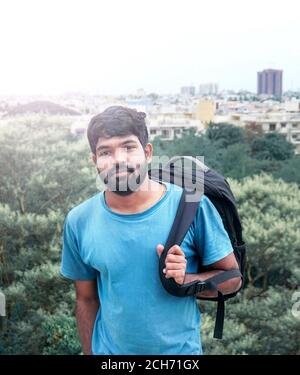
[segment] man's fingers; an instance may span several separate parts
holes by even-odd
[[[169,254],[183,255],[184,257],[184,253],[180,247],[181,246],[175,245],[174,245],[168,250],[168,254]]]
[[[166,278],[173,278],[177,283],[182,284],[184,280],[186,269],[187,261],[184,253],[179,245],[173,245],[168,251],[165,262],[165,267],[163,270]],[[159,257],[160,257],[165,247],[161,244],[158,244],[156,250],[157,248],[157,253]]]
[[[181,278],[185,276],[185,270],[167,270],[166,274],[166,278]]]
[[[167,262],[178,263],[185,263],[187,262],[185,256],[170,254],[168,254],[166,258],[166,264]]]
[[[167,262],[166,265],[166,269],[169,270],[179,270],[183,269],[183,264],[181,263],[173,263]]]
[[[164,249],[164,246],[162,244],[158,244],[156,249],[157,251],[158,256],[160,257]]]

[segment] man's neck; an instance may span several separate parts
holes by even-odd
[[[150,179],[147,176],[141,185],[138,190],[126,196],[121,196],[116,193],[112,192],[108,190],[105,190],[105,198],[107,206],[114,211],[128,214],[141,212],[154,205],[163,196],[165,189],[165,185],[161,184]]]

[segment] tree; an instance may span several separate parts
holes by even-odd
[[[241,143],[245,143],[245,133],[243,129],[238,127],[231,124],[221,123],[220,124],[210,123],[206,131],[206,136],[210,141],[214,142],[218,142],[221,147],[225,148],[232,144]]]
[[[267,133],[260,138],[254,139],[251,145],[251,155],[257,159],[264,160],[279,160],[277,161],[286,160],[292,158],[294,154],[294,147],[291,143],[287,141],[284,135],[276,133]]]
[[[177,137],[172,141],[163,141],[156,139],[153,144],[154,155],[161,156],[165,155],[170,158],[174,156],[197,156],[202,157],[205,164],[211,168],[220,170],[222,155],[221,148],[218,142],[213,142],[203,135],[200,136],[196,134],[194,130],[189,130],[184,133],[181,137]]]
[[[215,313],[210,303],[200,303],[203,311],[203,334],[204,346],[209,354],[300,354],[300,320],[292,315],[292,295],[299,285],[300,279],[300,192],[296,184],[289,184],[266,175],[245,178],[241,183],[228,179],[237,200],[247,247],[248,261],[246,287],[239,296],[228,303],[224,334],[224,340],[217,342],[212,340],[213,323],[210,314]]]
[[[249,144],[255,139],[263,136],[264,133],[263,132],[262,126],[263,125],[255,123],[250,123],[245,125],[244,130],[245,128],[245,134],[247,143],[249,143]]]
[[[5,329],[0,332],[0,354],[80,354],[80,348],[74,316],[75,298],[73,284],[60,276],[60,268],[63,221],[69,209],[96,193],[94,168],[88,159],[89,151],[87,142],[79,138],[70,137],[67,127],[48,119],[46,123],[18,124],[0,132],[0,165],[3,172],[0,176],[0,289],[6,296],[8,313]],[[203,313],[202,335],[205,354],[300,354],[300,321],[291,314],[292,296],[300,283],[300,190],[296,184],[288,183],[265,174],[239,178],[249,173],[260,172],[258,166],[269,168],[282,162],[250,158],[244,145],[234,144],[222,149],[218,142],[189,132],[180,139],[159,144],[165,150],[153,149],[171,155],[204,155],[206,164],[236,178],[228,180],[236,197],[241,218],[248,252],[248,260],[246,286],[239,296],[228,303],[223,342],[212,340],[215,304],[200,302]],[[294,178],[298,161],[296,157],[288,161],[287,166],[292,168],[290,179]]]
[[[274,177],[280,178],[287,182],[293,182],[297,183],[300,188],[300,155],[297,155],[293,157],[293,158],[285,160],[282,164],[280,169],[274,173]]]
[[[35,118],[27,124],[14,124],[0,131],[0,287],[6,296],[8,314],[4,331],[0,333],[0,354],[79,354],[80,346],[76,333],[74,314],[74,290],[72,284],[61,277],[59,271],[62,245],[61,240],[64,217],[70,209],[96,192],[95,175],[92,164],[89,160],[89,151],[87,142],[82,139],[70,137],[68,128],[53,119],[53,123],[42,123]]]
[[[300,265],[300,199],[300,192],[296,184],[288,184],[280,180],[276,180],[270,176],[266,175],[250,177],[240,183],[234,182],[232,184],[233,189],[237,192],[237,198],[239,206],[239,210],[243,223],[245,236],[249,253],[248,282],[254,287],[261,287],[265,289],[270,285],[284,284],[287,287],[291,286],[288,280],[291,276],[295,265]]]
[[[260,160],[250,157],[250,149],[249,145],[245,144],[233,144],[222,150],[222,155],[220,163],[220,167],[219,172],[225,176],[240,180],[248,176],[258,175],[262,173],[275,173],[281,168],[282,162],[276,162],[272,160]]]

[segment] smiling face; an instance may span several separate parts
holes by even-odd
[[[135,135],[126,135],[128,136],[106,138],[100,137],[96,145],[96,152],[93,156],[93,160],[96,165],[99,175],[101,179],[110,191],[114,192],[119,195],[125,196],[131,194],[139,188],[147,176],[148,174],[148,163],[151,159],[152,153],[152,146],[149,142],[144,149],[139,140]]]

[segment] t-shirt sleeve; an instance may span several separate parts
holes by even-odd
[[[63,248],[62,252],[61,273],[63,276],[73,280],[94,280],[97,276],[97,272],[95,269],[83,262],[79,252],[78,243],[70,222],[68,216],[67,217],[64,224],[63,237]]]
[[[196,216],[195,231],[195,239],[196,247],[202,259],[202,264],[206,266],[216,262],[233,252],[233,250],[231,242],[227,232],[224,227],[222,219],[220,215],[215,207],[208,197],[203,196],[200,202]]]

